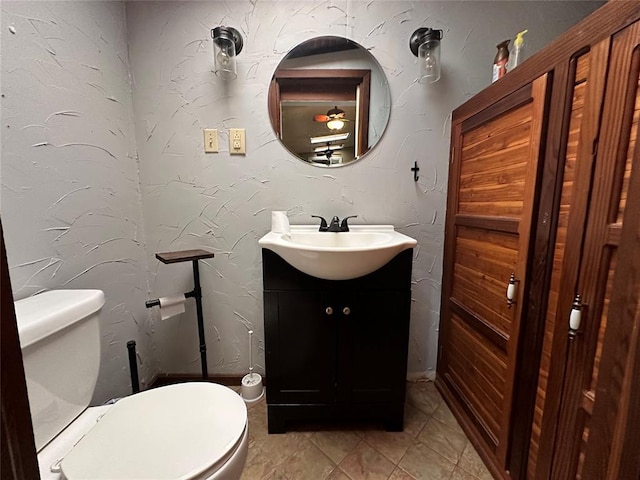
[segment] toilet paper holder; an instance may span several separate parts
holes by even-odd
[[[214,258],[214,253],[199,249],[194,250],[190,250],[160,253],[156,253],[155,257],[163,263],[168,264],[191,261],[192,263],[194,282],[194,289],[188,292],[184,293],[185,298],[194,298],[196,302],[197,319],[199,339],[199,346],[201,359],[202,379],[208,379],[208,371],[206,355],[206,347],[202,306],[202,297],[199,272],[199,260],[210,258]],[[160,306],[160,299],[155,299],[144,302],[147,308],[151,308],[155,306]]]

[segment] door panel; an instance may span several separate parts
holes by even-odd
[[[462,135],[462,159],[458,195],[458,213],[463,214],[517,217],[522,213],[526,175],[531,144],[533,107],[533,103],[529,103]]]
[[[476,316],[481,319],[506,338],[510,330],[512,313],[505,302],[505,293],[506,285],[505,281],[515,269],[518,255],[518,235],[475,228],[459,227],[457,231],[453,284],[452,301],[464,306]]]
[[[265,332],[267,345],[266,360],[269,365],[270,374],[268,384],[269,403],[326,403],[335,401],[336,363],[336,315],[327,315],[325,310],[330,305],[320,292],[296,291],[286,291],[272,292],[266,291],[265,296]]]
[[[527,267],[531,220],[544,125],[547,79],[546,75],[454,127],[460,130],[454,137],[447,222],[443,295],[443,328],[440,340],[439,376],[458,401],[503,467],[506,461],[519,327],[523,311],[519,300],[526,289]],[[515,302],[510,308],[507,303],[506,291],[511,273],[515,273],[517,293]]]
[[[640,105],[638,88],[640,67],[640,24],[634,24],[613,37],[609,81],[606,89],[602,123],[607,126],[600,141],[593,177],[588,218],[578,284],[575,293],[580,294],[586,306],[583,310],[581,330],[576,338],[569,341],[557,434],[555,440],[552,474],[553,479],[578,478],[590,478],[582,469],[585,450],[592,438],[589,434],[589,424],[596,398],[600,357],[607,329],[615,319],[607,318],[617,264],[616,255],[622,229],[627,195],[625,189],[634,168],[638,168],[638,156],[635,151]],[[567,326],[559,323],[558,328]]]
[[[500,417],[505,387],[506,367],[506,357],[503,349],[497,347],[484,336],[478,333],[457,315],[453,314],[451,318],[450,343],[448,347],[450,351],[447,357],[449,361],[446,374],[447,378],[455,387],[463,399],[468,399],[467,408],[473,411],[475,417],[481,420],[490,442],[496,444],[500,433]]]
[[[550,463],[545,456],[551,457],[551,449],[540,443],[544,418],[551,426],[555,426],[555,418],[547,419],[557,415],[559,398],[549,377],[555,330],[559,315],[561,287],[570,290],[569,297],[575,289],[583,239],[583,235],[571,235],[570,232],[583,231],[585,227],[590,187],[590,173],[593,163],[593,146],[597,141],[599,133],[599,120],[602,108],[609,52],[609,40],[607,39],[572,60],[569,77],[570,85],[571,103],[566,136],[562,138],[564,160],[560,201],[545,323],[530,441],[527,470],[527,479],[535,478],[539,455],[543,454],[542,463],[543,476],[548,474]],[[558,391],[561,387],[561,381],[556,383]]]
[[[633,154],[635,150],[638,133],[638,125],[640,118],[640,96],[636,95],[631,131],[629,138],[629,142],[624,170],[622,177],[620,199],[618,205],[618,214],[616,219],[616,223],[620,223],[622,222],[629,192],[629,184],[630,180]]]
[[[585,394],[589,394],[589,392],[594,392],[596,387],[598,377],[600,360],[601,356],[604,337],[608,321],[608,315],[610,302],[613,286],[613,281],[617,263],[617,249],[615,249],[611,252],[610,265],[608,271],[605,292],[602,302],[602,314],[598,331],[595,354],[594,353],[591,381],[589,387],[585,392]]]
[[[404,291],[375,291],[375,301],[372,301],[372,292],[350,292],[349,297],[339,301],[338,332],[339,340],[340,364],[345,366],[340,371],[339,388],[339,400],[356,403],[398,402],[403,405],[405,391],[407,342],[409,323],[405,319],[410,315],[410,290]],[[349,308],[348,313],[344,313],[344,307]]]
[[[617,257],[616,273],[614,278],[608,314],[610,321],[603,341],[595,403],[589,425],[591,440],[581,454],[582,477],[607,480],[640,479],[640,401],[640,377],[637,370],[640,365],[640,214],[640,161],[636,160],[634,172],[630,179],[629,193]],[[637,148],[635,152],[636,159],[640,157],[640,152]]]

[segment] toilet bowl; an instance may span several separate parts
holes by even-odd
[[[239,479],[245,464],[248,447],[248,429],[246,405],[238,394],[225,386],[203,382],[189,382],[152,389],[122,399],[112,405],[87,408],[96,382],[100,356],[98,322],[98,314],[104,302],[103,292],[96,290],[64,290],[48,292],[16,302],[16,312],[41,475],[42,480],[107,480],[173,479],[196,480]]]
[[[207,383],[184,383],[150,390],[125,398],[112,405],[90,407],[38,453],[41,480],[110,479],[158,479],[223,480],[240,478],[246,459],[248,444],[248,430],[244,403],[236,393],[224,386]]]
[[[93,479],[190,479],[194,480],[239,478],[247,451],[246,409],[240,397],[230,389],[220,385],[208,383],[184,383],[150,390],[124,398],[112,406],[108,410],[66,455],[60,463],[60,471],[67,480]],[[238,476],[231,476],[228,471],[237,470],[240,465]]]

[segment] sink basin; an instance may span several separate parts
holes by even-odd
[[[395,231],[392,225],[350,226],[350,232],[318,232],[318,225],[291,225],[289,233],[281,233],[269,232],[259,240],[259,245],[276,253],[292,266],[309,275],[326,280],[347,280],[363,276],[373,272],[386,264],[403,250],[414,247],[418,242],[414,239]]]

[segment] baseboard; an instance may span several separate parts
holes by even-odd
[[[407,381],[416,383],[417,382],[430,381],[435,382],[435,378],[436,376],[434,371],[428,372],[430,371],[420,371],[416,372],[407,372]]]
[[[157,374],[150,383],[150,388],[154,388],[178,383],[206,381],[232,387],[235,386],[241,386],[241,382],[244,375],[209,375],[207,379],[203,380],[201,375],[194,374],[166,373],[166,374]],[[266,384],[264,377],[263,378],[263,384]]]

